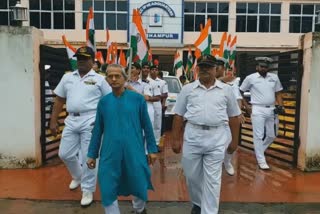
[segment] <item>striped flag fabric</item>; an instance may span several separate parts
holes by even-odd
[[[199,49],[200,49],[202,55],[207,54],[211,54],[211,45],[212,41],[211,34],[211,19],[208,19],[208,20],[204,28],[201,30],[200,35],[196,41],[195,41],[194,45]]]
[[[97,51],[96,54],[95,58],[98,60],[101,65],[105,63],[104,60],[103,55],[101,51]]]
[[[130,37],[130,48],[131,46],[133,52],[132,57],[132,61],[135,62],[139,62],[146,61],[148,58],[148,51],[146,35],[145,31],[143,27],[141,15],[137,9],[133,9],[133,15],[132,19]]]
[[[74,57],[74,54],[76,53],[76,49],[68,42],[64,34],[62,37],[62,38],[64,45],[65,45],[68,57],[71,67],[72,70],[76,70],[77,68],[77,59],[78,58]]]
[[[219,49],[215,48],[213,48],[212,51],[212,55],[215,56],[219,56],[220,52]]]
[[[228,37],[227,42],[224,43],[224,47],[223,56],[221,56],[228,60],[229,59],[230,51],[231,34],[229,34]]]
[[[180,53],[178,51],[175,53],[174,60],[174,70],[176,70],[180,68],[180,66],[181,68],[183,64],[181,58],[180,57]]]
[[[87,19],[86,28],[86,40],[87,46],[91,47],[94,51],[95,52],[96,52],[95,35],[94,18],[93,9],[94,8],[90,7],[89,12]]]
[[[110,64],[108,63],[110,62],[112,57],[110,48],[111,44],[110,36],[108,27],[106,30],[106,47],[107,51],[106,56],[106,61],[105,59],[106,63]]]
[[[106,47],[108,48],[111,44],[110,35],[108,27],[106,30]]]
[[[227,42],[227,36],[228,38],[227,32],[224,32],[222,36],[220,41],[219,54],[220,57],[223,57],[224,53],[224,50],[226,46]]]
[[[119,64],[124,67],[128,66],[127,65],[126,56],[122,48],[121,48],[119,56],[118,64]]]
[[[201,55],[201,50],[197,48],[196,47],[195,53],[194,53],[197,60]]]
[[[118,56],[117,51],[118,53],[117,43],[115,42],[113,42],[110,47],[111,47],[111,52],[112,58],[111,63],[113,64],[118,62]]]
[[[234,64],[236,56],[236,50],[237,36],[235,36],[232,41],[230,45],[230,52],[229,63],[230,67],[234,67]]]

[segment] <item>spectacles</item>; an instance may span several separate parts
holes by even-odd
[[[107,78],[112,80],[113,79],[117,79],[117,80],[121,78],[123,76],[119,74],[114,74],[116,75],[107,75]]]

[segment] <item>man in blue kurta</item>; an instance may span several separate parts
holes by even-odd
[[[157,148],[152,126],[148,114],[146,102],[143,96],[132,91],[126,90],[124,86],[127,79],[125,71],[120,65],[113,64],[108,66],[106,79],[112,88],[112,93],[105,96],[98,103],[96,119],[88,152],[88,159],[87,164],[89,168],[95,168],[96,164],[95,160],[99,157],[98,179],[101,192],[102,202],[106,213],[111,214],[120,214],[120,212],[117,200],[117,196],[122,195],[124,196],[133,195],[133,207],[136,213],[142,214],[146,214],[145,205],[147,198],[147,193],[148,189],[153,189],[150,178],[151,174],[148,163],[152,164],[156,158]],[[147,142],[148,158],[146,158],[144,144],[143,131]]]

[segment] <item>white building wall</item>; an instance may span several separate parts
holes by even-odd
[[[301,102],[300,119],[300,145],[298,159],[298,167],[303,170],[308,171],[316,170],[320,170],[320,137],[319,133],[320,127],[320,101],[319,97],[320,85],[320,33],[307,33],[303,38],[301,42],[301,47],[304,51],[303,70],[304,70],[302,82]]]
[[[1,76],[0,81],[0,101],[1,99],[0,116],[1,120],[0,127],[0,167],[25,167],[27,163],[32,163],[33,167],[41,164],[41,155],[40,138],[41,128],[40,123],[41,117],[40,106],[40,83],[39,60],[39,46],[43,41],[42,32],[34,28],[24,27],[14,27],[0,26],[0,61],[1,67],[0,72]]]
[[[238,35],[237,47],[239,51],[244,50],[266,51],[271,50],[282,50],[284,51],[298,48],[299,44],[299,37],[303,34],[289,33],[289,11],[290,3],[317,3],[317,1],[303,0],[269,0],[268,3],[276,2],[282,4],[281,23],[281,33],[240,33],[236,32],[236,2],[267,2],[260,0],[211,0],[214,2],[229,2],[229,27],[228,32],[234,35]],[[61,46],[63,44],[61,38],[62,34],[66,34],[67,39],[77,47],[85,43],[85,30],[82,29],[82,1],[75,1],[75,25],[76,29],[72,30],[49,30],[43,29],[45,41],[48,44],[53,46],[57,45]],[[125,45],[127,42],[127,31],[116,31],[110,30],[111,37],[112,41]],[[196,40],[200,32],[184,32],[184,44],[186,48]],[[98,48],[105,48],[105,30],[96,30],[96,40],[98,44]],[[213,45],[219,45],[222,33],[218,32],[212,32]],[[28,6],[28,0],[22,0],[22,5]],[[207,2],[210,0],[196,0],[200,2]]]

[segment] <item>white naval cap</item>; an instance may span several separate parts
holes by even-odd
[[[228,62],[228,60],[224,58],[219,56],[215,56],[217,66],[218,65],[226,65]]]
[[[256,57],[255,60],[258,64],[264,66],[268,67],[270,64],[271,63],[273,62],[273,59],[269,57]]]

